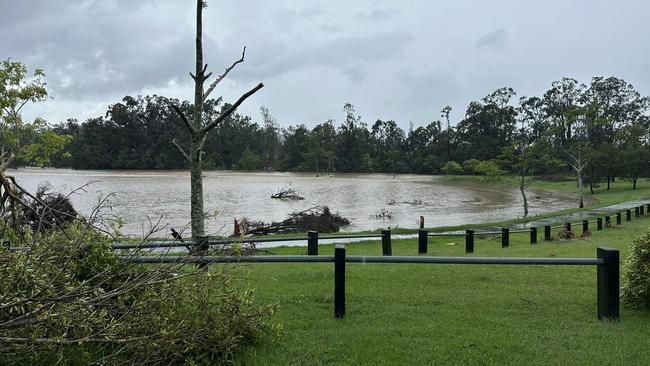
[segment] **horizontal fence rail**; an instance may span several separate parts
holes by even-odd
[[[450,264],[473,265],[563,265],[580,266],[597,265],[597,311],[599,319],[618,319],[620,315],[620,268],[620,259],[618,250],[610,248],[598,247],[596,258],[547,258],[511,257],[429,257],[407,256],[346,256],[345,246],[340,244],[335,247],[335,256],[305,256],[297,255],[277,256],[193,256],[120,256],[124,260],[131,263],[150,264],[166,263],[171,264],[185,264],[189,263],[202,265],[226,263],[334,263],[334,310],[335,316],[341,318],[345,316],[345,263],[419,264]]]

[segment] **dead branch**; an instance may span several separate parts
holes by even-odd
[[[184,150],[177,142],[175,138],[172,138],[171,142],[182,156],[183,156],[185,160],[189,163],[191,162],[189,156]]]
[[[210,130],[214,129],[217,125],[232,114],[246,99],[254,94],[259,90],[264,87],[263,83],[259,83],[259,84],[244,94],[232,105],[227,109],[220,114],[221,115],[205,126],[201,131],[202,134],[207,134]]]
[[[234,69],[237,64],[244,62],[246,47],[244,45],[240,59],[233,62],[231,66],[227,67],[223,73],[217,77],[217,79],[213,82],[211,84],[204,94],[203,99],[204,101],[208,99],[208,97],[213,90],[227,75],[232,69]],[[204,80],[208,79],[212,73],[205,76]],[[207,64],[206,63],[204,70],[204,73],[207,68]]]
[[[191,133],[195,133],[196,131],[182,111],[179,107],[173,104],[171,104],[171,106],[176,112],[180,117],[186,127],[189,131]]]

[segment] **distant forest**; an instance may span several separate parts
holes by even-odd
[[[544,95],[518,98],[512,88],[500,88],[478,101],[470,102],[461,121],[449,121],[451,108],[446,107],[426,125],[403,130],[392,120],[379,120],[369,123],[356,114],[353,105],[347,104],[342,108],[346,119],[337,126],[333,120],[323,122],[310,129],[302,124],[282,129],[268,109],[262,107],[260,120],[237,114],[226,120],[206,140],[203,159],[206,169],[324,172],[371,172],[436,174],[444,172],[456,174],[496,174],[516,171],[525,158],[526,169],[537,176],[570,173],[569,156],[580,156],[581,161],[586,163],[583,173],[588,183],[610,182],[616,177],[638,178],[650,170],[650,147],[648,143],[649,119],[648,115],[649,101],[624,80],[613,77],[594,77],[587,86],[570,77],[554,82]],[[186,163],[170,141],[175,138],[180,145],[187,145],[190,137],[171,105],[179,105],[186,115],[192,115],[192,104],[154,95],[142,97],[124,97],[121,102],[110,105],[105,116],[89,119],[82,123],[72,119],[51,128],[58,133],[71,135],[73,139],[67,148],[70,155],[55,161],[54,166],[78,169],[184,169]],[[208,100],[205,107],[206,120],[214,119],[227,105],[218,100]],[[487,162],[488,169],[481,172],[475,171],[480,162]]]

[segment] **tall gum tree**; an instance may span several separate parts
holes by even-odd
[[[205,228],[204,223],[205,219],[202,174],[202,152],[207,135],[220,123],[227,118],[248,98],[254,94],[265,85],[260,83],[239,97],[237,101],[225,109],[215,119],[204,120],[203,109],[204,103],[215,88],[236,66],[244,61],[246,47],[244,47],[240,58],[227,67],[208,87],[204,89],[205,82],[212,76],[212,72],[207,72],[207,65],[203,61],[202,28],[202,11],[207,5],[207,1],[197,0],[196,5],[196,61],[194,74],[190,73],[195,85],[194,102],[194,111],[190,120],[177,105],[172,106],[183,122],[191,137],[189,148],[187,152],[175,139],[171,141],[187,162],[190,169],[191,198],[191,212],[190,210],[192,236],[193,240],[199,240],[205,236]]]

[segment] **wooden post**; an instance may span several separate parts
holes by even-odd
[[[589,224],[588,220],[583,220],[582,225],[582,231],[583,237],[589,230]]]
[[[597,229],[598,231],[602,230],[603,226],[603,222],[602,218],[598,217],[600,218],[597,218]]]
[[[530,227],[530,244],[533,245],[537,243],[537,228],[535,227]]]
[[[544,228],[544,240],[546,241],[550,241],[551,239],[551,226],[549,225],[545,225]]]
[[[510,247],[509,246],[509,228],[504,228],[501,228],[501,236],[502,248]]]
[[[617,225],[621,225],[622,221],[621,220],[622,215],[621,212],[617,212],[616,215],[616,223]]]
[[[643,216],[644,214],[644,207],[642,204],[640,207],[639,205],[640,215]]]
[[[308,234],[308,255],[318,255],[318,239],[319,233],[316,231],[309,231]]]
[[[470,254],[474,252],[474,230],[468,229],[466,231],[466,238],[465,242],[466,250],[466,254]]]
[[[609,319],[618,320],[620,315],[620,281],[619,277],[620,265],[619,251],[615,249],[599,247],[597,250],[597,257],[605,262],[597,267],[597,290],[598,316],[599,320]]]
[[[607,228],[611,227],[611,217],[607,215],[605,217],[605,227]]]
[[[637,207],[639,206],[635,207],[635,217],[639,217],[639,207]]]
[[[631,221],[631,211],[632,210],[628,209],[626,211],[626,221]]]
[[[336,318],[343,318],[345,315],[345,277],[346,255],[346,250],[344,244],[337,244],[335,248],[334,263],[334,314]]]
[[[382,230],[381,235],[382,233],[382,254],[385,256],[392,256],[391,232],[390,230]]]
[[[427,230],[421,229],[420,229],[418,233],[418,254],[425,254],[427,253],[428,245],[428,234]]]
[[[571,222],[566,222],[565,225],[565,229],[570,232],[572,231]]]

